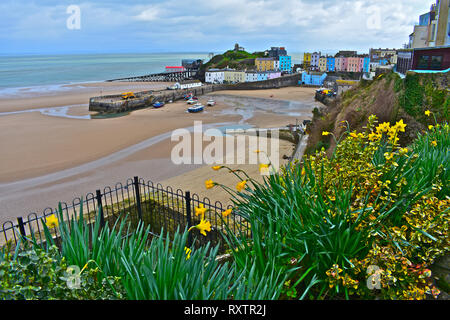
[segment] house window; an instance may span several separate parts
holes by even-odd
[[[427,69],[429,64],[429,61],[430,57],[428,56],[421,56],[419,59],[417,66],[417,68],[422,69]]]
[[[442,69],[442,63],[443,57],[441,56],[432,56],[431,59],[431,64],[430,68],[434,70],[438,70]]]

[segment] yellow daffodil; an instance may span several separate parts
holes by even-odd
[[[245,189],[245,188],[247,181],[248,180],[244,180],[242,181],[236,185],[236,189],[240,192],[244,189]]]
[[[190,259],[190,257],[192,250],[189,248],[185,247],[184,250],[186,254],[186,260]]]
[[[390,127],[390,124],[387,122],[383,122],[385,123],[380,124],[376,129],[378,133],[380,133],[389,131]]]
[[[230,209],[223,211],[222,214],[223,217],[226,217],[231,214],[232,210],[233,209]]]
[[[217,184],[215,183],[211,180],[206,180],[205,183],[205,187],[208,189],[214,188],[213,187]]]
[[[205,213],[207,210],[202,203],[201,205],[200,203],[199,207],[195,208],[195,214],[196,216],[201,215],[203,219]]]
[[[262,151],[258,149],[258,150],[253,151],[256,153],[257,153],[257,154],[262,152]]]
[[[56,228],[59,224],[58,219],[54,214],[46,218],[46,222],[45,222],[48,228]]]
[[[429,125],[428,128],[430,130],[431,130],[435,127],[433,125]]]
[[[216,171],[220,170],[220,169],[224,167],[222,166],[213,166],[212,169]]]
[[[373,132],[369,134],[369,140],[372,141],[376,141],[380,139],[381,139],[381,135]]]
[[[431,115],[431,111],[430,110],[426,110],[425,113],[426,116],[430,116]]]
[[[324,136],[328,136],[330,133],[331,132],[323,131],[322,134]]]
[[[302,176],[306,174],[305,168],[303,166],[302,169],[301,174]]]
[[[403,124],[403,119],[401,119],[401,120],[397,122],[395,126],[398,130],[400,132],[405,132],[405,127],[407,126],[404,122]]]
[[[432,146],[435,147],[437,146],[437,141],[435,140],[434,139],[431,143]]]
[[[268,164],[261,164],[260,163],[259,168],[260,173],[268,173],[269,169],[268,171],[270,165]]]
[[[356,138],[358,137],[358,134],[354,131],[355,132],[351,132],[350,135],[351,137]]]
[[[194,227],[196,227],[199,231],[200,229],[200,233],[205,236],[207,235],[206,232],[206,231],[210,232],[211,230],[211,224],[210,222],[203,219],[202,219],[198,225]]]
[[[408,153],[408,149],[406,148],[401,148],[399,151],[400,155],[403,155]]]
[[[393,153],[385,153],[384,155],[386,159],[387,160],[391,160],[393,157]]]

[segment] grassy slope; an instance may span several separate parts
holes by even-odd
[[[204,65],[202,69],[206,70],[210,68],[224,68],[228,67],[238,69],[236,70],[241,70],[250,68],[254,66],[254,59],[259,57],[263,57],[265,53],[261,52],[249,53],[245,51],[241,51],[235,52],[234,50],[230,50],[222,54],[214,56],[211,60]]]
[[[335,145],[334,139],[330,136],[326,137],[322,136],[323,131],[332,132],[337,138],[346,130],[341,127],[341,121],[348,121],[352,129],[362,131],[367,122],[368,116],[372,114],[377,115],[380,123],[385,122],[395,123],[401,119],[407,124],[406,132],[401,135],[400,143],[404,145],[408,144],[416,137],[417,133],[425,129],[430,124],[434,124],[434,118],[424,116],[424,110],[431,110],[436,116],[438,121],[448,120],[449,116],[448,112],[450,101],[450,96],[448,88],[450,78],[450,74],[408,74],[406,78],[402,80],[396,73],[390,73],[378,79],[371,81],[363,81],[356,87],[346,92],[332,104],[321,111],[315,109],[313,122],[309,129],[310,133],[307,150],[307,154],[323,147],[329,151],[333,149]]]

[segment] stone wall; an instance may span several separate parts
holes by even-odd
[[[216,91],[227,90],[257,90],[278,88],[292,86],[298,86],[298,82],[301,78],[301,74],[295,74],[293,75],[285,76],[278,78],[264,81],[229,84],[205,85],[201,87],[183,90],[178,90],[148,91],[135,93],[135,98],[126,100],[121,98],[121,95],[110,95],[90,98],[89,105],[89,111],[104,113],[117,113],[135,110],[143,108],[150,107],[154,102],[158,101],[166,103],[171,100],[174,101],[183,99],[185,95],[190,92],[197,96],[202,95]]]

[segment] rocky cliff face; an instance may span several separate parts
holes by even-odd
[[[314,110],[314,118],[308,129],[309,133],[308,146],[306,152],[311,153],[324,147],[330,152],[336,146],[333,138],[321,136],[323,131],[333,132],[336,137],[340,137],[346,129],[341,126],[347,121],[352,130],[362,131],[367,122],[369,115],[374,114],[378,117],[379,122],[387,122],[394,123],[401,119],[407,124],[406,132],[402,134],[400,144],[407,145],[416,137],[418,132],[426,129],[429,124],[434,124],[434,117],[428,117],[423,113],[427,110],[431,110],[439,122],[450,119],[448,111],[450,103],[449,85],[450,73],[442,74],[422,74],[410,73],[404,79],[392,72],[372,81],[363,81],[356,87],[344,93],[328,106]]]

